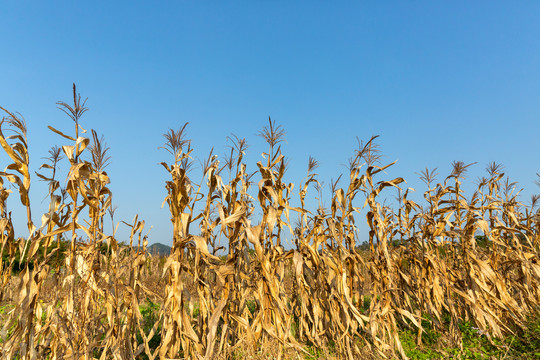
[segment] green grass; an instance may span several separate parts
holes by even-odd
[[[3,327],[8,319],[8,315],[9,311],[13,309],[16,306],[12,304],[6,304],[2,306],[0,306],[0,329],[1,331]],[[16,325],[15,323],[7,330],[6,337],[9,337],[13,331]],[[4,337],[3,339],[0,335],[0,343],[4,343]]]
[[[444,346],[443,340],[446,334],[433,330],[428,321],[423,321],[422,325],[425,330],[422,334],[422,345],[416,346],[417,332],[413,330],[403,330],[399,335],[406,355],[412,360],[422,360],[447,358],[468,360],[493,359],[519,359],[523,360],[534,359],[540,359],[540,316],[529,318],[526,331],[501,339],[491,338],[475,327],[469,321],[458,324],[462,334],[462,348]]]
[[[540,315],[538,316],[532,316],[528,317],[526,331],[522,332],[505,340],[514,352],[516,356],[522,356],[514,358],[521,359],[540,359]]]
[[[160,304],[154,302],[149,298],[145,303],[140,305],[140,310],[142,317],[143,326],[142,327],[145,335],[148,335],[153,326],[157,321],[159,316]],[[153,337],[149,340],[148,345],[152,351],[158,347],[161,342],[161,324],[157,329]],[[138,332],[137,336],[137,340],[139,344],[143,344],[143,338]],[[148,359],[147,355],[143,353],[140,357],[142,359]]]

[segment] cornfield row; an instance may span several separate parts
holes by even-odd
[[[210,153],[202,168],[204,176],[198,184],[191,176],[192,146],[185,136],[186,126],[166,133],[164,149],[172,155],[171,163],[161,163],[169,175],[166,202],[171,214],[173,246],[159,277],[165,287],[157,292],[144,279],[153,260],[148,251],[143,221],[133,220],[128,247],[103,228],[114,215],[107,173],[108,148],[93,130],[90,140],[80,122],[87,108],[73,86],[73,104],[57,103],[72,120],[75,129],[71,135],[49,127],[66,144],[50,150],[50,157],[36,176],[49,183],[49,209],[37,224],[33,220],[29,198],[30,176],[26,125],[22,117],[0,107],[4,114],[0,127],[0,143],[11,162],[0,175],[0,255],[8,259],[0,269],[0,303],[12,301],[15,305],[0,329],[0,358],[40,359],[231,358],[240,351],[246,356],[271,348],[276,358],[304,356],[307,343],[320,348],[332,347],[341,358],[356,359],[370,352],[378,357],[406,357],[398,336],[398,328],[411,327],[422,340],[422,321],[449,332],[458,344],[460,340],[459,322],[466,320],[495,337],[502,337],[522,329],[527,315],[538,311],[540,300],[540,217],[535,197],[529,207],[521,203],[498,165],[492,164],[470,199],[460,188],[468,165],[456,161],[452,174],[436,185],[433,170],[420,174],[427,187],[422,206],[409,199],[409,191],[399,188],[404,179],[380,180],[386,166],[379,166],[374,140],[360,144],[350,162],[348,178],[332,184],[329,208],[307,209],[308,194],[319,187],[313,158],[297,191],[283,179],[288,165],[279,145],[284,131],[271,120],[260,134],[269,145],[254,173],[248,173],[244,160],[246,140],[233,137],[230,156],[224,159]],[[6,202],[15,197],[14,188],[27,211],[28,239],[17,238]],[[141,314],[142,301],[152,297],[160,306],[154,324],[148,324]],[[358,214],[365,214],[369,230],[369,250],[359,251]],[[399,205],[394,210],[380,201],[382,193],[397,192]],[[70,163],[66,181],[58,175],[56,165],[65,159]],[[11,271],[16,257],[25,260],[21,273]],[[58,262],[62,241],[69,243],[64,260]],[[55,291],[45,297],[43,285],[50,280]],[[282,243],[289,235],[293,248],[288,251]]]

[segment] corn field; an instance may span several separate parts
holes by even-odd
[[[10,162],[0,174],[0,229],[2,261],[0,271],[0,303],[14,304],[0,325],[0,358],[13,359],[163,359],[304,358],[308,344],[320,348],[331,347],[338,358],[407,358],[397,332],[404,327],[415,330],[418,343],[422,342],[423,323],[448,332],[459,346],[460,336],[459,322],[465,320],[494,337],[503,337],[522,329],[527,315],[537,313],[540,302],[540,214],[535,196],[529,205],[523,204],[498,165],[491,164],[472,195],[467,196],[461,188],[468,165],[455,161],[451,175],[436,183],[434,171],[427,169],[420,174],[426,185],[422,205],[411,200],[403,178],[383,179],[387,165],[381,165],[374,140],[360,142],[349,163],[348,174],[332,184],[327,207],[306,208],[320,189],[316,160],[310,159],[306,176],[297,187],[285,181],[287,161],[279,146],[285,137],[283,129],[270,120],[260,133],[269,147],[250,174],[245,163],[246,139],[233,137],[230,155],[224,158],[210,153],[202,167],[203,178],[192,179],[193,151],[185,126],[164,133],[162,170],[168,174],[164,204],[170,211],[172,226],[172,251],[164,261],[149,253],[144,221],[134,218],[129,239],[119,239],[107,230],[115,216],[106,168],[109,161],[107,145],[93,130],[89,136],[82,123],[87,107],[73,86],[73,103],[58,102],[59,108],[72,120],[73,130],[70,135],[48,126],[62,143],[52,149],[36,176],[48,183],[48,209],[37,222],[31,211],[29,193],[31,181],[26,125],[23,117],[1,107],[0,143]],[[28,238],[17,238],[7,200],[20,202],[27,213]],[[148,298],[157,306],[152,322],[142,314]],[[370,234],[360,233],[356,223],[365,216]],[[385,206],[384,197],[397,194],[396,207]],[[67,174],[57,172],[59,162],[69,163]],[[17,258],[24,265],[19,273],[12,269]],[[362,239],[369,239],[368,249],[358,249]]]

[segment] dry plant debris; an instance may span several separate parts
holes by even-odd
[[[173,244],[170,256],[165,260],[149,255],[143,221],[134,218],[127,246],[121,244],[114,233],[106,233],[104,223],[115,216],[106,168],[109,162],[108,147],[93,129],[90,138],[80,123],[87,108],[73,86],[73,103],[58,102],[58,106],[74,121],[71,134],[49,127],[65,144],[52,148],[37,177],[49,183],[49,210],[34,223],[28,196],[31,182],[26,126],[24,118],[1,107],[0,145],[11,161],[0,174],[0,232],[2,261],[0,271],[0,304],[12,304],[1,318],[0,357],[8,359],[143,359],[204,359],[245,357],[302,358],[307,352],[307,343],[320,348],[332,348],[336,358],[356,359],[370,353],[377,357],[406,357],[397,331],[406,326],[417,332],[421,343],[424,320],[435,328],[447,327],[457,343],[461,340],[459,321],[470,321],[479,331],[499,338],[524,328],[527,315],[537,311],[540,300],[540,215],[535,198],[530,206],[519,203],[515,187],[494,163],[469,199],[460,188],[469,165],[456,161],[452,174],[436,184],[436,170],[424,170],[420,175],[427,185],[422,206],[409,199],[409,189],[401,189],[404,179],[380,179],[385,168],[373,138],[360,144],[350,161],[348,178],[331,184],[330,207],[306,208],[309,190],[321,188],[316,176],[317,161],[310,158],[307,174],[296,193],[293,184],[285,181],[287,161],[279,148],[286,132],[272,120],[259,134],[269,145],[254,173],[248,173],[244,158],[247,140],[231,136],[230,154],[223,160],[211,153],[203,165],[203,177],[198,183],[192,179],[192,142],[186,138],[186,126],[166,132],[164,148],[172,155],[172,162],[161,163],[169,175],[164,203],[170,209]],[[27,209],[28,239],[16,237],[6,200],[16,197],[11,189],[17,190],[20,203]],[[360,251],[357,225],[359,214],[365,214],[369,229],[369,248]],[[396,191],[399,205],[394,210],[380,200],[382,192]],[[70,162],[66,182],[59,178],[58,163]],[[286,250],[282,243],[286,231],[292,233],[292,249]],[[23,265],[20,272],[13,271],[16,261]]]

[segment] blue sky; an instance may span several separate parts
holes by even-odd
[[[153,227],[149,242],[172,243],[168,209],[161,209],[167,175],[158,162],[171,160],[167,152],[157,148],[163,143],[162,134],[187,122],[196,157],[205,158],[212,146],[219,155],[226,152],[226,137],[232,133],[249,140],[249,160],[253,170],[266,146],[255,135],[272,116],[287,132],[287,142],[283,148],[292,161],[287,180],[298,184],[304,175],[309,154],[320,161],[319,178],[327,184],[339,176],[356,145],[356,136],[364,140],[377,133],[385,162],[398,161],[385,177],[403,176],[414,189],[423,190],[415,174],[425,167],[439,167],[440,181],[449,173],[451,161],[479,162],[470,170],[469,183],[482,174],[487,162],[495,161],[505,165],[507,174],[524,188],[524,199],[540,190],[533,182],[540,171],[540,118],[540,2],[461,2],[405,1],[397,2],[255,1],[85,2],[18,2],[2,2],[0,29],[0,105],[23,115],[28,123],[32,167],[36,171],[51,145],[62,144],[62,139],[47,130],[47,124],[69,132],[72,124],[55,106],[57,100],[69,101],[73,81],[91,109],[82,121],[83,127],[97,129],[111,147],[112,162],[108,169],[117,210],[116,218],[129,221],[137,214]],[[35,177],[33,185],[34,221],[38,221],[46,189]],[[19,228],[24,228],[22,214],[11,201]],[[8,160],[0,156],[2,169]]]

